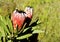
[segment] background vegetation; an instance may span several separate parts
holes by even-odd
[[[41,31],[40,30],[46,31],[43,33],[39,33],[37,38],[38,40],[38,42],[60,42],[60,0],[0,0],[0,15],[7,16],[7,14],[11,14],[15,8],[18,8],[20,10],[24,10],[26,6],[32,6],[34,10],[33,15],[33,17],[31,23],[37,19],[38,18],[39,19],[38,23],[41,23],[33,28],[34,29]]]

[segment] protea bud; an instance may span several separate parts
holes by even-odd
[[[13,24],[13,26],[15,30],[18,25],[18,29],[19,31],[22,27],[25,20],[25,15],[23,14],[26,14],[22,11],[16,10],[12,13],[11,19]]]
[[[26,7],[24,11],[26,12],[26,17],[27,17],[31,19],[32,17],[32,13],[33,9],[30,7]]]
[[[26,22],[25,20],[26,24],[27,22],[26,27],[28,27],[32,19],[33,13],[32,14],[33,9],[30,7],[26,7],[24,11],[26,12],[26,16],[25,14],[26,18]]]

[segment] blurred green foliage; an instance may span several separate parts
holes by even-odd
[[[38,38],[38,42],[60,42],[60,0],[0,0],[0,13],[1,15],[6,16],[7,14],[11,14],[15,8],[18,8],[20,10],[25,10],[23,9],[27,6],[32,6],[34,10],[33,15],[33,17],[31,23],[37,19],[38,17],[39,19],[38,23],[39,22],[42,23],[36,26],[35,25],[35,29],[37,29],[45,31],[44,33],[39,33],[38,37],[36,38]],[[2,29],[3,29],[3,28],[2,27]],[[1,35],[1,34],[0,33],[0,35]]]

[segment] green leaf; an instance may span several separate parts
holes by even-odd
[[[6,17],[7,24],[9,28],[10,32],[13,32],[13,28],[11,20],[10,21],[9,17]]]
[[[27,34],[19,37],[16,38],[20,40],[23,39],[27,38],[33,35],[31,34]]]
[[[8,40],[8,42],[13,42],[10,40]]]
[[[28,28],[24,29],[23,33],[27,31],[29,28],[30,30],[29,26]]]
[[[5,23],[0,19],[0,25],[4,30],[4,31],[10,35],[10,33]]]
[[[2,34],[0,30],[0,39],[2,36]]]
[[[35,34],[33,33],[44,33],[46,31],[40,30],[35,30],[31,33]]]
[[[3,37],[1,36],[5,37],[5,33],[3,28],[0,26],[0,37]]]
[[[32,31],[37,29],[37,26],[33,26],[35,27],[32,27]]]
[[[5,17],[0,15],[0,19],[6,26],[6,21]]]

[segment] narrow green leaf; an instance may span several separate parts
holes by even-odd
[[[24,29],[23,33],[27,31],[29,28],[30,30],[29,26],[28,28]]]
[[[0,15],[0,19],[6,26],[6,21],[5,17]]]
[[[37,27],[35,25],[33,28],[32,26],[32,31],[37,29]]]
[[[3,37],[1,36],[5,37],[5,33],[3,28],[0,26],[0,37]]]
[[[6,41],[9,42],[13,42],[10,40]]]
[[[2,32],[0,30],[0,39],[2,36]]]
[[[20,40],[23,39],[27,38],[33,35],[31,34],[27,34],[19,37],[16,38]]]
[[[7,24],[9,28],[10,32],[13,32],[13,28],[11,20],[10,21],[9,17],[6,17]]]
[[[4,30],[4,31],[10,35],[10,33],[7,27],[3,22],[3,21],[0,20],[0,25]]]
[[[31,33],[35,34],[33,33],[44,33],[46,31],[40,30],[35,30]]]

